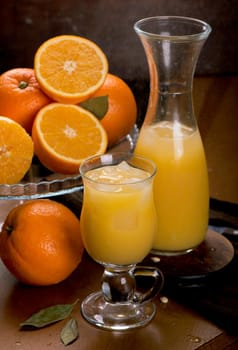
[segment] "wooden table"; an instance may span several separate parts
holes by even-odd
[[[68,347],[69,349],[92,350],[117,350],[134,348],[140,350],[155,350],[225,349],[234,350],[238,348],[238,332],[223,321],[223,317],[212,314],[210,308],[206,314],[206,295],[199,299],[200,289],[187,289],[178,293],[174,290],[165,290],[155,300],[157,307],[157,313],[154,319],[147,327],[122,333],[103,331],[88,324],[81,316],[79,310],[79,305],[74,308],[74,317],[78,320],[80,336],[78,340]],[[58,350],[63,349],[64,345],[60,342],[59,333],[65,321],[60,322],[43,329],[31,331],[19,331],[19,324],[33,313],[42,308],[55,304],[72,303],[79,297],[79,302],[91,292],[100,288],[100,281],[102,268],[90,259],[85,252],[83,261],[69,278],[58,285],[47,287],[32,287],[23,285],[17,282],[0,262],[0,350],[47,350],[51,349]],[[238,140],[237,136],[238,126],[237,112],[238,108],[238,77],[209,77],[195,79],[194,94],[195,108],[208,159],[211,197],[219,200],[238,203],[237,177],[238,173]],[[228,273],[219,277],[220,286],[226,287]],[[167,303],[162,302],[161,296],[165,296],[169,299]],[[219,288],[219,295],[222,301],[222,292],[223,288]],[[203,309],[195,300],[202,301]],[[236,264],[232,269],[238,273]],[[216,289],[212,288],[214,295],[216,294]],[[234,280],[238,278],[236,273]],[[237,293],[234,297],[238,299]],[[238,319],[237,313],[234,317]],[[204,288],[200,294],[204,293]]]

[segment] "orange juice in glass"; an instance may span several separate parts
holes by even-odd
[[[105,165],[96,169],[87,171],[84,177],[84,203],[82,211],[81,222],[82,235],[85,246],[89,254],[97,261],[101,263],[120,265],[134,264],[142,260],[148,254],[152,247],[156,230],[155,211],[153,199],[152,184],[153,174],[149,171],[143,170],[130,165],[125,160],[119,163],[109,166]],[[112,157],[108,155],[104,157]]]
[[[156,124],[145,126],[142,128],[138,142],[136,146],[135,153],[148,157],[154,161],[158,169],[158,173],[155,179],[154,186],[154,192],[155,204],[157,211],[157,221],[158,227],[153,246],[154,252],[173,254],[190,250],[200,244],[204,239],[207,231],[209,198],[207,167],[204,151],[199,131],[181,124],[164,121]]]
[[[153,267],[135,265],[143,260],[152,248],[156,227],[156,215],[153,197],[153,181],[156,170],[154,163],[148,159],[125,153],[114,153],[94,157],[84,161],[80,168],[84,186],[83,204],[80,221],[81,225],[81,232],[85,248],[92,258],[105,267],[101,282],[101,291],[89,295],[81,304],[81,312],[85,319],[92,324],[105,329],[114,330],[125,330],[145,325],[154,317],[156,309],[152,299],[158,292],[163,284],[163,275],[159,270]],[[144,293],[137,286],[137,276],[143,277],[143,281],[148,278],[148,290]]]

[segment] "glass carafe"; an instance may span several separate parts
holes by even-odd
[[[154,196],[157,213],[158,230],[153,247],[153,254],[176,255],[189,252],[200,244],[205,238],[208,224],[209,202],[209,191],[207,167],[204,149],[194,113],[193,105],[192,90],[195,67],[202,47],[210,33],[211,27],[205,22],[195,19],[183,17],[170,16],[168,17],[153,17],[142,19],[135,23],[134,28],[142,43],[145,51],[148,63],[150,76],[150,92],[147,112],[139,134],[138,141],[135,148],[135,153],[146,156],[154,161],[157,166],[158,170],[154,183]]]

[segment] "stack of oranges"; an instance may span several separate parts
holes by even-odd
[[[45,41],[36,51],[34,59],[34,68],[16,68],[7,71],[0,76],[0,159],[1,165],[0,184],[13,184],[21,180],[31,166],[32,159],[35,154],[41,163],[52,171],[65,174],[78,173],[81,161],[89,156],[103,153],[127,134],[135,123],[137,111],[134,95],[128,85],[120,78],[108,72],[108,61],[102,50],[94,43],[82,37],[70,35],[61,35]],[[0,235],[0,257],[7,268],[17,279],[27,284],[44,286],[61,282],[71,274],[81,261],[83,250],[79,219],[65,206],[55,201],[47,199],[38,199],[24,202],[11,210],[5,220]]]
[[[136,121],[137,111],[135,98],[129,86],[120,78],[108,72],[108,61],[102,50],[94,43],[88,39],[72,35],[60,35],[45,41],[36,51],[34,59],[34,69],[28,68],[14,68],[0,75],[0,114],[3,118],[0,122],[1,136],[4,136],[2,130],[8,135],[12,135],[11,140],[6,136],[3,144],[0,145],[0,159],[7,159],[6,165],[7,173],[12,173],[8,170],[15,167],[16,155],[12,150],[17,148],[20,142],[25,152],[18,152],[18,167],[22,168],[18,176],[11,178],[6,175],[0,179],[0,183],[12,183],[20,181],[28,169],[34,153],[41,163],[52,171],[67,174],[77,173],[79,166],[83,159],[95,154],[102,154],[110,147],[114,145],[130,131]],[[97,104],[99,100],[104,103],[104,110],[100,112],[100,120],[96,115],[87,105],[87,101],[96,108],[100,109]],[[16,135],[16,122],[24,131],[20,140]],[[12,123],[5,123],[11,118]],[[32,143],[28,142],[30,136]],[[1,128],[4,122],[5,128]]]

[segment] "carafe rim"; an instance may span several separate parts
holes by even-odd
[[[159,40],[178,41],[178,42],[191,41],[197,41],[206,39],[209,35],[212,29],[210,25],[206,22],[202,20],[191,17],[179,16],[152,16],[150,17],[144,18],[137,21],[134,25],[134,29],[137,34],[142,36],[149,37]],[[165,25],[167,21],[167,29],[172,30],[171,24],[173,24],[182,25],[180,24],[186,25],[188,32],[187,34],[174,34],[167,32],[156,33],[151,30],[146,29],[151,23],[155,24],[157,21],[157,24],[161,24]],[[178,26],[175,31],[178,32]],[[192,27],[194,30],[192,33]],[[197,31],[195,32],[195,27]]]

